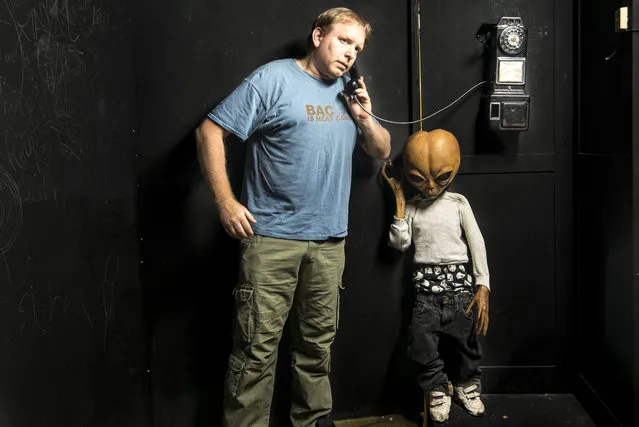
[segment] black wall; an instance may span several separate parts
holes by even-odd
[[[424,78],[424,113],[428,114],[446,105],[483,79],[484,47],[474,36],[482,23],[496,23],[500,16],[520,16],[528,29],[527,66],[527,91],[531,98],[529,130],[520,134],[502,133],[496,137],[481,131],[485,118],[478,115],[480,92],[476,91],[456,106],[427,122],[424,129],[443,127],[453,132],[460,142],[462,153],[460,173],[453,184],[454,189],[466,195],[474,210],[486,241],[491,278],[491,322],[488,336],[484,339],[483,379],[486,392],[536,392],[565,391],[569,389],[567,359],[573,326],[571,225],[572,201],[572,7],[567,3],[550,1],[467,2],[449,1],[422,2],[422,59]]]
[[[180,4],[164,1],[151,11],[145,9],[138,31],[140,41],[136,53],[141,121],[142,158],[140,201],[145,318],[149,321],[154,425],[165,426],[200,423],[219,419],[225,366],[230,344],[231,294],[237,271],[237,244],[225,235],[195,159],[192,131],[207,111],[232,90],[246,74],[265,61],[298,52],[315,14],[334,4],[286,2],[275,5],[255,3],[249,15],[244,4],[195,2]],[[475,136],[479,92],[439,118],[425,123],[424,128],[446,127],[460,139],[464,157],[455,188],[468,195],[486,237],[494,286],[490,335],[485,341],[486,392],[544,392],[568,390],[563,368],[571,324],[571,167],[572,7],[549,1],[508,3],[439,1],[422,4],[422,36],[425,114],[444,106],[482,78],[482,45],[475,40],[475,32],[483,22],[495,22],[502,15],[521,15],[530,32],[528,86],[532,98],[530,130],[516,138],[509,137],[487,152],[484,141]],[[414,386],[405,356],[405,335],[412,293],[406,282],[411,255],[400,256],[386,247],[386,232],[393,212],[388,193],[376,179],[380,163],[356,152],[340,328],[334,348],[333,379],[336,416],[341,417],[419,410],[421,398]],[[363,1],[345,2],[373,22],[374,37],[358,61],[373,96],[376,114],[400,122],[416,118],[413,4],[369,4]],[[288,407],[288,370],[286,352],[281,351],[274,415],[277,424],[286,422]],[[228,144],[231,179],[239,192],[244,152],[242,144],[233,140]],[[398,158],[406,138],[416,127],[388,125],[393,138],[392,158]]]
[[[237,243],[225,235],[196,160],[193,132],[206,113],[254,69],[269,60],[299,53],[314,16],[335,3],[169,1],[145,2],[70,0],[60,2],[8,0],[0,4],[0,284],[1,340],[0,423],[15,426],[147,425],[152,426],[219,425],[223,385],[230,340],[233,289],[237,272]],[[479,25],[506,15],[522,16],[529,29],[528,70],[531,111],[530,131],[489,144],[476,134],[479,93],[474,93],[453,109],[423,124],[426,130],[442,126],[457,134],[464,158],[454,189],[468,196],[486,238],[492,275],[491,326],[485,343],[485,388],[487,392],[536,392],[571,391],[570,364],[582,356],[570,350],[574,335],[572,247],[572,30],[573,7],[565,2],[484,0],[472,2],[438,1],[421,2],[424,115],[444,106],[482,78],[482,45],[474,39]],[[393,209],[389,193],[377,179],[380,162],[356,152],[340,328],[334,347],[333,380],[336,417],[419,411],[421,399],[404,354],[412,291],[406,284],[411,254],[402,256],[386,248],[386,236]],[[358,62],[373,97],[376,114],[399,122],[417,118],[414,2],[370,2],[354,0],[341,3],[365,15],[374,26],[374,36]],[[288,359],[282,350],[273,417],[275,426],[285,425],[288,414]],[[231,180],[239,192],[245,147],[233,139],[227,144]],[[398,159],[406,137],[418,127],[387,125],[393,137],[392,158]],[[594,305],[601,301],[580,291],[580,308],[627,319],[628,303],[612,314]],[[631,177],[630,162],[621,155],[609,160],[608,176]],[[621,256],[614,261],[629,265],[627,237],[621,236]],[[630,221],[628,202],[619,202],[616,220]],[[593,369],[583,369],[583,377],[597,384],[605,378]],[[596,135],[595,118],[589,116],[583,135]],[[582,252],[582,262],[599,259],[596,253]],[[603,230],[598,242],[617,244]],[[612,214],[580,204],[579,211]],[[588,220],[603,228],[608,222],[596,216]],[[627,187],[614,189],[631,200]],[[628,353],[621,353],[622,366],[628,366]]]
[[[628,3],[619,1],[605,3],[581,2],[578,11],[579,25],[578,72],[580,76],[578,90],[578,120],[579,144],[576,159],[576,242],[578,259],[579,351],[580,395],[585,402],[592,402],[593,414],[604,425],[636,425],[638,420],[636,410],[637,388],[636,375],[637,307],[632,298],[636,296],[637,266],[636,238],[637,214],[637,189],[636,162],[633,169],[633,159],[639,149],[633,124],[637,122],[637,90],[633,85],[637,76],[633,68],[637,66],[636,46],[633,54],[631,33],[620,35],[614,33],[614,10]],[[611,379],[616,386],[610,388]]]
[[[146,358],[139,283],[135,192],[137,147],[135,98],[130,19],[133,13],[126,1],[6,1],[0,3],[0,373],[0,425],[13,426],[147,426]]]

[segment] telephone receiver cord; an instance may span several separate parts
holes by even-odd
[[[417,120],[411,121],[395,121],[384,119],[375,115],[364,108],[356,96],[354,98],[362,109],[371,116],[376,119],[380,121],[392,124],[402,125],[413,124],[421,122],[431,118],[453,106],[469,94],[475,90],[479,87],[489,82],[487,81],[483,81],[476,84],[460,96],[455,100],[445,107],[427,116]]]

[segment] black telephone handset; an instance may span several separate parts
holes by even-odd
[[[358,81],[360,76],[355,63],[350,68],[349,72],[351,79],[346,83],[343,91],[345,95],[351,99],[355,99],[354,91],[360,87]]]

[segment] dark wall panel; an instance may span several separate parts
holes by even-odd
[[[633,383],[632,376],[634,358],[631,343],[633,317],[632,284],[632,235],[629,231],[632,223],[631,170],[629,159],[621,157],[581,156],[578,165],[578,176],[587,177],[595,169],[605,176],[605,180],[594,180],[587,186],[580,186],[577,196],[578,201],[579,305],[579,334],[581,345],[580,372],[582,377],[614,415],[624,425],[630,425],[631,416]],[[613,378],[618,389],[627,391],[621,394],[609,390],[609,382]],[[606,202],[602,203],[596,194],[606,194]]]
[[[581,2],[579,10],[579,36],[578,64],[580,76],[578,96],[579,118],[579,147],[576,163],[576,207],[578,264],[579,318],[579,370],[584,399],[592,402],[593,418],[606,425],[633,425],[633,392],[637,390],[632,379],[637,357],[633,350],[633,317],[637,310],[631,297],[634,288],[633,265],[633,225],[636,221],[636,214],[633,210],[633,155],[632,124],[636,119],[636,111],[632,111],[633,88],[631,34],[614,34],[614,11],[628,2],[615,1],[602,3]],[[599,125],[602,121],[615,124],[605,130]],[[617,385],[613,391],[609,386],[611,379]]]
[[[516,174],[462,175],[457,178],[454,187],[468,198],[485,238],[491,275],[491,313],[489,334],[484,341],[484,366],[517,366],[552,365],[557,362],[558,343],[554,340],[557,333],[555,329],[554,266],[555,255],[554,248],[554,181],[552,173],[536,174]]]
[[[580,89],[579,98],[580,120],[585,126],[582,130],[583,136],[579,141],[579,152],[604,155],[627,155],[631,153],[632,142],[631,138],[633,114],[631,107],[632,85],[631,73],[632,67],[631,45],[632,35],[628,33],[621,35],[614,32],[614,22],[615,10],[628,3],[621,0],[606,2],[582,3],[580,7],[579,57]],[[615,123],[613,131],[595,124],[602,123]]]
[[[135,196],[136,164],[135,111],[129,5],[124,1],[75,0],[61,1],[7,1],[0,3],[0,379],[0,424],[10,426],[147,426],[145,393],[146,365],[140,291],[137,274],[138,263]]]
[[[529,130],[521,133],[504,132],[490,135],[481,132],[483,117],[479,116],[481,88],[470,94],[456,105],[424,123],[424,130],[442,127],[454,133],[460,143],[462,154],[460,173],[453,186],[468,194],[473,207],[483,215],[481,225],[488,246],[489,264],[495,285],[491,303],[491,331],[485,340],[484,377],[487,392],[530,392],[567,391],[565,354],[569,348],[570,319],[573,314],[570,298],[573,282],[571,263],[572,245],[571,239],[572,111],[571,88],[572,84],[571,5],[550,1],[494,1],[469,2],[443,1],[420,2],[422,14],[421,29],[424,116],[446,106],[484,78],[484,45],[474,36],[482,23],[495,23],[503,16],[520,16],[528,30],[526,91],[530,96]]]

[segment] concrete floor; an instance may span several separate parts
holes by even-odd
[[[592,427],[596,426],[573,395],[563,394],[529,394],[527,395],[482,395],[487,411],[485,417],[476,418],[469,415],[454,402],[451,408],[451,415],[449,421],[443,425],[447,427],[475,427],[498,426],[521,427],[548,427],[571,426]],[[400,415],[390,415],[357,419],[347,419],[334,422],[337,427],[423,427],[417,413],[412,420]],[[429,421],[429,427],[434,425]]]

